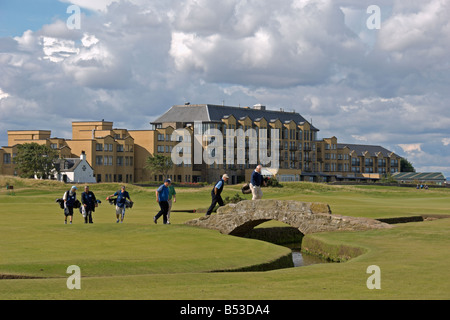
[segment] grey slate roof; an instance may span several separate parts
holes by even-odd
[[[152,124],[172,122],[193,122],[197,121],[208,122],[221,122],[222,119],[232,115],[238,120],[245,118],[247,116],[253,121],[264,118],[269,122],[278,119],[283,123],[293,120],[298,124],[308,121],[298,113],[269,110],[265,110],[252,108],[247,108],[226,106],[206,104],[202,104],[198,105],[174,105],[164,114],[152,122]],[[311,125],[311,130],[315,131],[319,131],[318,129]]]
[[[60,170],[60,172],[73,172],[81,162],[81,159],[79,158],[67,158],[63,159],[58,159],[55,164],[56,168]]]
[[[337,146],[338,149],[343,149],[341,148],[347,147],[351,150],[349,151],[355,151],[358,156],[363,156],[366,151],[368,152],[370,156],[377,156],[381,151],[381,154],[385,157],[389,157],[392,152],[388,150],[383,147],[374,145],[368,145],[352,144],[338,143]],[[399,157],[401,156],[399,156],[394,153],[395,156]]]

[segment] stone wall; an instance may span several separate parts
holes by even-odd
[[[195,226],[217,230],[224,234],[241,236],[246,234],[256,226],[267,221],[274,220],[280,221],[298,229],[301,233],[306,234],[331,231],[359,231],[384,228],[392,228],[387,224],[376,220],[365,218],[361,218],[337,215],[332,214],[331,210],[328,204],[320,203],[311,203],[288,200],[263,200],[250,200],[242,201],[236,204],[229,204],[218,209],[216,214],[206,217],[202,217],[186,222],[187,225]]]

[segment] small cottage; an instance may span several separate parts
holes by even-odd
[[[55,174],[55,180],[62,181],[68,183],[97,183],[94,175],[94,171],[90,164],[86,161],[86,155],[84,151],[82,151],[80,158],[71,158],[59,159],[55,165],[56,169],[60,172]]]

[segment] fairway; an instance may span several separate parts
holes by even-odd
[[[4,279],[0,279],[0,299],[255,299],[450,299],[450,284],[448,266],[450,262],[450,219],[444,219],[395,225],[393,229],[358,232],[339,232],[308,235],[304,239],[310,244],[318,243],[331,249],[347,246],[360,248],[363,254],[344,263],[321,264],[298,268],[290,268],[261,272],[212,272],[219,270],[234,270],[271,262],[289,254],[289,249],[262,241],[223,235],[216,231],[189,227],[184,222],[199,217],[203,213],[172,212],[171,225],[154,224],[152,218],[159,210],[154,194],[155,188],[126,185],[135,206],[127,210],[123,224],[116,223],[114,208],[104,198],[119,189],[119,184],[103,184],[91,185],[91,189],[102,202],[94,214],[94,224],[84,224],[80,213],[74,213],[74,223],[65,225],[63,212],[55,201],[70,187],[56,182],[34,181],[1,177],[0,206],[0,274]],[[370,186],[336,186],[306,183],[286,183],[283,188],[263,188],[264,198],[296,200],[310,202],[314,201],[328,203],[335,214],[373,218],[387,218],[420,215],[450,215],[450,189],[417,190],[413,188]],[[174,210],[189,210],[209,207],[210,201],[210,186],[202,188],[177,188],[177,201],[174,205]],[[381,290],[368,290],[366,283],[368,277],[367,268],[373,264],[381,268]],[[69,290],[67,286],[67,268],[74,265],[81,269],[81,290]],[[240,186],[225,186],[224,197],[240,192]],[[259,226],[283,226],[281,222],[272,221]],[[2,187],[7,183],[14,184],[14,194]],[[251,195],[241,195],[244,199],[250,199]]]

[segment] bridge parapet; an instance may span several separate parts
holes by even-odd
[[[242,201],[236,204],[229,204],[218,209],[216,214],[206,217],[202,217],[186,222],[187,225],[195,226],[217,230],[224,234],[237,235],[237,236],[244,235],[260,224],[272,220],[278,220],[294,227],[304,234],[332,231],[360,231],[373,229],[392,228],[389,224],[375,220],[366,218],[352,217],[332,214],[329,204],[322,203],[302,202],[290,200],[282,200],[262,199],[260,200],[248,200]]]

